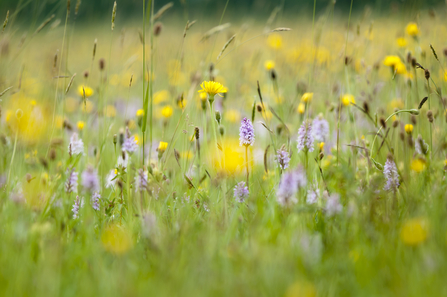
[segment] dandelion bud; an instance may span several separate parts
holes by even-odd
[[[277,76],[276,72],[273,68],[270,73],[272,80],[276,80]]]
[[[257,104],[256,107],[256,108],[258,112],[262,112],[263,108],[262,108],[261,104]]]
[[[417,62],[415,58],[413,57],[411,60],[411,64],[414,69],[417,65]]]
[[[399,123],[399,120],[395,120],[394,122],[393,120],[393,128],[394,128],[398,127]]]
[[[124,130],[122,129],[120,129],[119,136],[119,142],[121,146],[123,145],[124,141]]]
[[[411,64],[412,58],[411,52],[408,52],[407,55],[407,63]]]
[[[346,56],[345,55],[344,62],[345,65],[351,64],[350,63],[352,60],[350,57]]]
[[[425,78],[428,80],[430,77],[430,73],[428,69],[425,69]]]
[[[386,123],[384,118],[382,116],[380,119],[380,124],[385,130],[386,128]]]
[[[215,118],[219,125],[221,124],[221,113],[219,111],[215,111]]]
[[[118,138],[117,134],[114,134],[113,139],[113,144],[116,145],[117,143],[117,138]]]
[[[162,30],[163,25],[161,24],[163,23],[157,22],[154,26],[154,34],[155,36],[159,36]]]
[[[276,131],[278,136],[281,135],[281,134],[283,130],[283,126],[282,124],[278,124],[276,128]]]
[[[417,119],[416,116],[412,115],[410,118],[411,123],[414,125],[418,124],[417,123]]]
[[[88,78],[89,74],[89,71],[85,71],[84,74],[84,78]]]
[[[414,142],[412,137],[410,137],[412,136],[408,137],[408,144],[412,149],[414,146]]]
[[[402,142],[403,141],[405,140],[405,136],[404,132],[400,132],[399,135],[399,136]]]
[[[222,137],[225,135],[225,128],[222,126],[219,127],[219,132]]]
[[[324,152],[320,152],[319,154],[319,158],[321,161],[324,157]]]
[[[433,123],[434,117],[433,118],[433,113],[430,109],[427,113],[427,117],[430,123]]]
[[[74,130],[73,129],[73,128],[70,122],[67,121],[69,120],[64,120],[63,124],[63,128],[65,128],[70,131]]]
[[[104,70],[105,66],[105,59],[103,58],[102,57],[99,61],[99,68],[102,72]]]

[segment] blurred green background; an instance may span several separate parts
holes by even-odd
[[[228,10],[233,17],[249,16],[254,17],[269,15],[273,8],[279,5],[284,5],[284,14],[292,17],[305,14],[311,14],[315,0],[229,0]],[[23,21],[28,21],[32,18],[42,18],[55,13],[63,13],[66,8],[67,0],[0,0],[0,20],[9,9],[11,13],[18,12],[17,17]],[[379,0],[353,0],[353,12],[361,11],[368,7],[375,12],[392,16],[399,11],[412,12],[427,9],[434,11],[438,9],[445,9],[445,0],[403,0],[399,1]],[[189,18],[220,15],[226,3],[226,0],[155,0],[155,10],[169,2],[174,2],[174,7],[171,12],[175,13],[182,18]],[[81,0],[78,19],[82,21],[94,21],[99,18],[110,15],[114,0]],[[141,14],[142,0],[117,0],[118,15],[126,17],[136,17]],[[335,13],[348,13],[351,0],[316,0],[316,6],[317,12],[322,10],[335,1]],[[77,0],[71,0],[72,11],[76,5]]]

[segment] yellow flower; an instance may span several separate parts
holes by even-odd
[[[161,113],[164,118],[170,118],[172,116],[173,112],[173,108],[169,105],[165,106],[162,110]]]
[[[169,92],[166,90],[162,90],[157,92],[153,95],[153,103],[156,104],[156,105],[166,101],[169,97]]]
[[[229,122],[231,123],[235,123],[240,121],[241,116],[239,111],[234,109],[229,109],[231,110],[227,110],[224,114],[224,119]]]
[[[105,115],[108,117],[115,117],[116,115],[116,108],[112,105],[107,105],[105,108]]]
[[[415,36],[419,35],[419,29],[416,23],[412,22],[411,22],[406,26],[406,30],[407,34],[413,37],[417,37]]]
[[[307,282],[299,281],[289,286],[285,294],[285,297],[315,297],[316,295],[316,290],[313,284]]]
[[[81,97],[84,97],[84,93],[85,91],[85,96],[86,98],[91,97],[94,93],[93,89],[89,87],[84,85],[80,85],[78,88],[78,92]]]
[[[345,106],[349,106],[351,102],[352,103],[356,104],[355,103],[355,97],[353,95],[349,94],[346,94],[342,96],[341,101],[342,99],[342,104]]]
[[[203,92],[199,94],[199,97],[201,101],[203,101],[207,99],[207,93],[205,92]]]
[[[425,161],[423,160],[418,158],[413,160],[412,161],[410,166],[411,170],[416,171],[414,172],[419,173],[425,170],[426,166]]]
[[[305,103],[308,102],[310,102],[313,98],[313,93],[312,93],[307,92],[303,94],[301,98],[301,101]]]
[[[265,69],[267,70],[271,70],[275,68],[275,62],[271,60],[267,60],[264,64]]]
[[[325,144],[325,142],[322,142],[319,144],[319,148],[321,152],[324,148]]]
[[[37,104],[36,100],[31,100],[30,102],[31,106],[36,106]]]
[[[119,255],[123,254],[132,248],[133,243],[130,235],[128,231],[121,226],[114,224],[106,227],[102,233],[101,237],[101,241],[106,251]]]
[[[177,104],[179,108],[183,109],[185,108],[187,104],[187,100],[182,98],[181,97],[178,101],[177,99]]]
[[[299,103],[297,110],[298,113],[300,114],[304,114],[305,110],[305,104],[301,102],[302,103]]]
[[[411,124],[406,124],[404,128],[406,133],[409,134],[411,134],[413,131],[413,125]]]
[[[85,125],[86,124],[82,121],[78,121],[77,124],[78,131],[79,130],[83,130],[83,129]]]
[[[277,34],[270,34],[268,37],[267,41],[269,46],[274,49],[280,49],[282,46],[282,39],[281,35]]]
[[[86,101],[84,105],[84,103],[81,103],[82,107],[82,111],[84,112],[91,113],[93,111],[94,105],[91,101]]]
[[[135,134],[134,136],[134,140],[137,145],[139,142],[139,138],[138,134]]]
[[[158,148],[159,153],[160,152],[164,152],[167,148],[168,144],[167,142],[160,141]]]
[[[137,118],[138,117],[142,117],[144,114],[144,110],[142,109],[138,109],[136,113]]]
[[[211,81],[205,81],[200,85],[202,89],[197,92],[201,93],[204,92],[208,94],[210,97],[214,97],[216,94],[222,97],[221,93],[226,93],[227,91],[227,89],[221,84],[217,82]]]
[[[407,43],[406,39],[403,37],[399,37],[399,39],[398,37],[396,41],[398,46],[398,47],[402,48],[406,47]]]
[[[396,64],[402,63],[402,62],[399,56],[391,55],[387,56],[386,56],[383,62],[384,65],[387,66],[391,67],[395,67]]]
[[[400,237],[403,243],[407,245],[414,246],[419,245],[427,239],[428,235],[428,224],[425,219],[421,218],[415,218],[406,221],[401,228]]]
[[[216,149],[212,150],[211,156],[214,167],[220,169],[229,174],[234,174],[234,173],[243,169],[244,161],[244,150],[240,147],[238,139],[223,139],[223,151]]]

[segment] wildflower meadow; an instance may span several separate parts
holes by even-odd
[[[275,296],[298,297],[329,296],[447,296],[447,34],[447,4],[443,1],[288,1],[183,0],[171,2],[158,0],[106,1],[54,0],[3,1],[0,6],[0,296]]]

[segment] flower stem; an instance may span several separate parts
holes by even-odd
[[[249,168],[248,151],[248,145],[245,145],[245,150],[246,148],[245,152],[246,158],[246,170],[247,188],[249,188]]]

